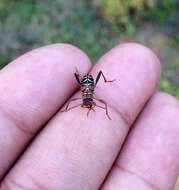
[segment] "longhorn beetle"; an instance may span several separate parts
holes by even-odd
[[[66,106],[64,111],[67,111],[77,107],[80,106],[84,108],[88,108],[87,117],[91,110],[95,111],[94,108],[95,106],[106,110],[106,114],[109,119],[111,120],[111,119],[108,113],[108,108],[107,104],[104,100],[96,98],[94,92],[96,86],[101,76],[103,77],[105,83],[108,82],[112,82],[115,80],[107,80],[105,76],[102,71],[99,71],[99,72],[95,80],[91,74],[87,74],[83,76],[81,76],[77,70],[76,71],[74,74],[77,82],[80,86],[81,96],[83,97],[79,98],[74,98],[69,101]],[[69,106],[72,101],[76,101],[77,100],[82,100],[82,103],[79,104],[69,108]],[[95,100],[102,103],[106,107],[103,107],[95,103],[94,100]]]

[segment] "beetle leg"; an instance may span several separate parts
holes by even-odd
[[[91,110],[91,108],[88,108],[87,116],[87,118]]]
[[[73,106],[61,112],[68,111],[77,107],[81,106],[81,104],[80,104]]]
[[[93,110],[95,112],[94,106],[95,108],[96,104],[94,101],[93,104],[89,109],[88,107],[87,118],[91,110]]]
[[[80,75],[79,75],[76,73],[74,73],[77,83],[80,84]]]
[[[68,108],[71,102],[74,101],[82,99],[83,98],[74,98],[70,100],[69,100],[66,105],[64,110],[60,111],[62,112],[70,110]]]
[[[99,72],[96,78],[95,85],[96,86],[101,76],[103,77],[105,83],[108,82],[112,82],[116,80],[107,80],[105,76],[102,71],[99,71]]]
[[[80,80],[81,77],[77,69],[78,68],[75,68],[76,70],[74,74],[77,82],[78,82],[79,85],[80,83],[81,78]]]
[[[106,114],[109,119],[111,120],[111,117],[109,116],[107,103],[103,100],[102,99],[94,98],[96,100],[104,104],[106,106],[104,107],[103,107],[99,105],[96,104],[97,107],[101,108],[106,110]]]
[[[90,108],[95,112],[95,111],[94,107]],[[96,105],[95,104],[95,106],[96,106]]]
[[[88,107],[87,117],[88,117],[91,110],[95,111],[93,107],[89,108]]]

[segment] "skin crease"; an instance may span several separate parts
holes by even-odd
[[[88,119],[86,115],[87,109],[79,107],[67,112],[59,112],[52,117],[55,112],[60,109],[66,97],[73,94],[76,85],[73,73],[76,66],[82,75],[90,70],[89,60],[85,54],[75,47],[64,44],[49,46],[33,51],[18,59],[0,72],[0,91],[8,90],[2,96],[0,121],[2,125],[0,136],[0,154],[2,161],[0,167],[5,169],[0,170],[2,176],[32,137],[43,125],[47,120],[51,119],[45,126],[10,170],[6,176],[1,182],[0,190],[20,190],[24,189],[31,190],[47,189],[60,190],[78,190],[117,189],[140,190],[157,189],[172,190],[177,174],[179,149],[178,128],[176,119],[179,114],[178,101],[169,95],[161,93],[154,95],[155,87],[160,75],[160,65],[158,60],[151,50],[141,45],[132,43],[118,45],[103,56],[93,68],[91,72],[95,77],[101,69],[109,80],[115,79],[114,83],[104,83],[101,78],[96,89],[96,96],[103,99],[108,103],[111,120],[106,117],[105,111],[99,108],[95,108],[95,112],[91,112]],[[166,151],[170,155],[165,159]],[[127,136],[132,125],[132,132]],[[158,151],[153,150],[156,145]],[[117,163],[113,164],[118,156]],[[18,93],[13,93],[15,88]],[[167,146],[162,146],[165,141]],[[2,153],[7,156],[2,158]],[[151,158],[153,163],[151,170]],[[151,98],[149,102],[146,107],[147,101]],[[40,68],[36,66],[39,62]],[[75,97],[81,95],[77,93]],[[18,75],[23,77],[14,77]],[[46,79],[44,83],[42,79]]]

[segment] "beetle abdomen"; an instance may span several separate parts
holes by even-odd
[[[91,106],[93,103],[93,99],[89,97],[88,98],[84,98],[83,101],[83,105],[87,106]]]

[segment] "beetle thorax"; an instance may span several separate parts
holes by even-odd
[[[93,100],[94,86],[94,80],[92,76],[93,75],[88,75],[90,74],[86,75],[82,78],[81,83],[81,90],[83,101],[83,105],[87,106],[91,106],[93,104]]]

